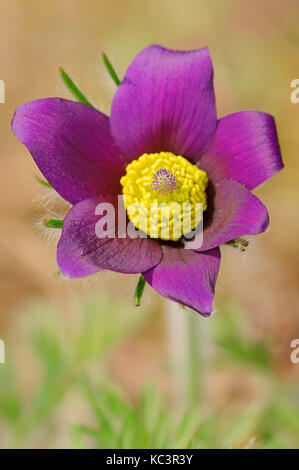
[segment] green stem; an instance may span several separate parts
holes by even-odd
[[[199,404],[201,398],[202,390],[202,380],[203,366],[202,359],[200,351],[202,346],[200,343],[202,338],[199,332],[201,319],[190,310],[186,312],[186,320],[188,324],[188,362],[189,372],[188,376],[189,380],[189,397],[191,405],[195,406]]]
[[[134,296],[134,300],[135,306],[140,306],[141,304],[141,300],[144,290],[146,282],[143,276],[141,275],[140,275],[136,288]]]
[[[74,96],[78,101],[85,104],[89,106],[93,106],[91,104],[83,94],[78,88],[69,76],[64,70],[62,67],[59,67],[59,72],[61,76],[62,79],[67,87]]]
[[[121,82],[116,72],[108,58],[105,53],[102,53],[102,58],[105,65],[109,74],[117,86],[119,86]]]

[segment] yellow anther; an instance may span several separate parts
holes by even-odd
[[[208,182],[208,178],[205,171],[192,164],[182,156],[177,156],[170,152],[162,152],[150,154],[144,154],[126,166],[126,175],[121,178],[120,182],[123,187],[123,193],[128,216],[137,229],[142,230],[153,238],[158,238],[177,241],[183,234],[184,223],[183,219],[186,214],[190,214],[190,220],[189,225],[192,231],[200,221],[195,203],[201,203],[204,211],[207,207],[207,201],[206,190]]]

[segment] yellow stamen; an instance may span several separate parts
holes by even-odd
[[[208,183],[208,178],[205,171],[192,164],[182,156],[177,156],[170,152],[159,152],[161,153],[144,154],[137,159],[132,161],[126,168],[126,175],[121,178],[120,182],[123,187],[123,193],[128,216],[137,229],[147,233],[150,237],[176,241],[189,231],[193,230],[200,222],[197,203],[202,204],[202,210],[206,210],[207,206],[206,188]],[[186,233],[185,225],[185,215],[191,212],[190,225]]]

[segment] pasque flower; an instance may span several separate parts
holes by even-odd
[[[63,222],[62,234],[57,248],[57,261],[63,275],[70,278],[87,276],[104,269],[125,273],[142,273],[146,281],[163,296],[193,309],[205,316],[210,314],[220,262],[220,246],[240,236],[258,234],[268,228],[268,215],[265,206],[251,191],[283,168],[274,119],[271,115],[256,111],[242,111],[217,119],[213,82],[213,67],[207,48],[190,51],[173,51],[154,45],[142,50],[131,63],[113,99],[110,118],[88,105],[59,98],[42,99],[24,104],[16,110],[12,124],[14,134],[28,149],[42,173],[61,196],[73,205]],[[137,238],[97,238],[94,227],[99,218],[95,209],[101,201],[117,204],[117,196],[122,193],[131,201],[141,200],[158,201],[166,197],[168,201],[202,203],[204,210],[202,246],[193,250],[184,248],[182,243],[173,236],[163,240],[159,231],[155,237]]]

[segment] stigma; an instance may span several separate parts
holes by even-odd
[[[165,168],[161,168],[155,172],[152,179],[152,183],[151,186],[153,190],[165,195],[169,193],[174,192],[177,188],[177,178],[174,172],[170,171]]]

